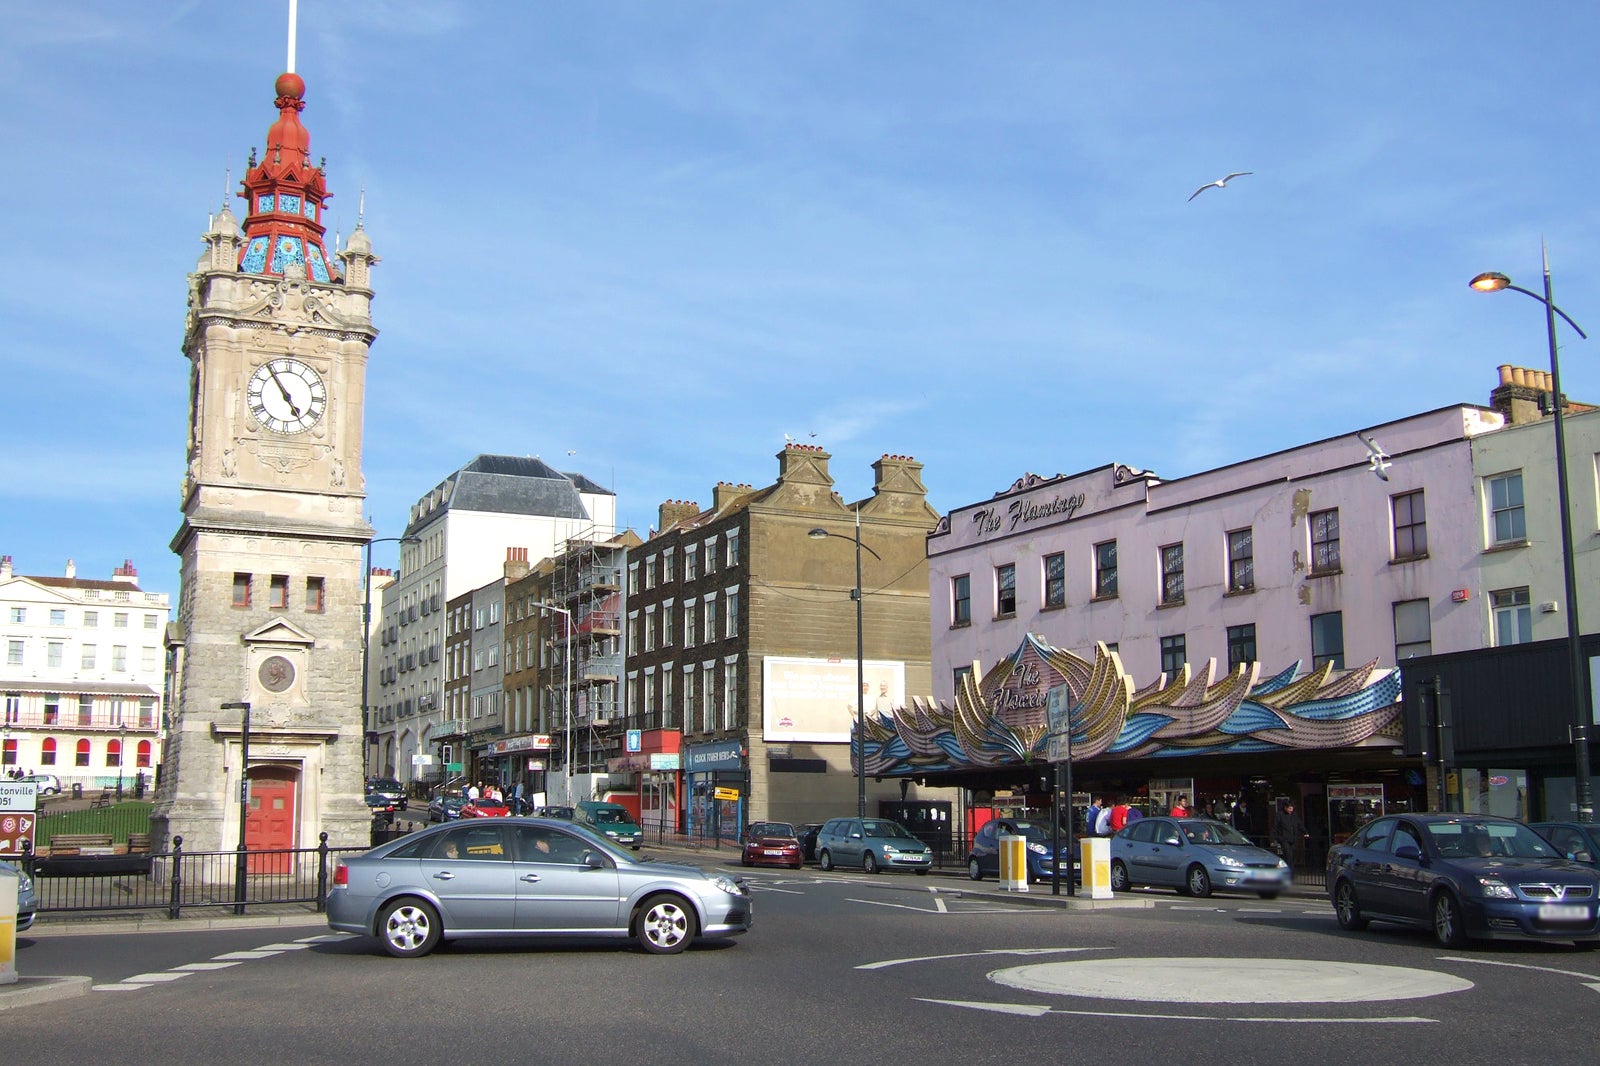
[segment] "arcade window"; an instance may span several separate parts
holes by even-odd
[[[1344,654],[1342,612],[1330,612],[1311,616],[1311,643],[1314,669],[1330,662],[1334,669],[1344,669]]]
[[[1256,628],[1254,623],[1227,627],[1227,653],[1230,673],[1241,665],[1247,665],[1257,661]]]
[[[1430,604],[1426,598],[1393,603],[1393,620],[1397,661],[1432,654]]]
[[[1183,634],[1161,637],[1160,644],[1161,670],[1170,676],[1176,676],[1182,669],[1186,661],[1186,639]]]
[[[1229,576],[1228,587],[1230,592],[1243,592],[1253,590],[1255,586],[1253,568],[1253,530],[1248,528],[1230,531],[1227,535],[1228,547],[1228,566]]]
[[[1426,557],[1428,550],[1423,489],[1397,495],[1391,498],[1392,517],[1394,534],[1393,557],[1396,561]]]
[[[1311,538],[1311,574],[1338,573],[1341,569],[1339,539],[1339,517],[1337,508],[1311,513],[1309,519]]]
[[[1095,599],[1118,597],[1117,552],[1117,544],[1115,540],[1095,544],[1094,549],[1095,571]]]
[[[1183,544],[1164,545],[1160,550],[1161,580],[1161,602],[1164,606],[1184,603],[1184,559]]]
[[[1046,609],[1065,606],[1065,553],[1054,553],[1043,557],[1043,605]]]
[[[962,626],[969,625],[971,621],[970,582],[970,575],[964,574],[951,578],[951,601],[952,607],[951,626]]]
[[[995,568],[996,582],[996,618],[1015,616],[1017,607],[1016,592],[1016,573],[1015,564],[1008,563]]]

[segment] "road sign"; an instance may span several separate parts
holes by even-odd
[[[34,838],[38,797],[36,786],[31,782],[23,784],[0,784],[0,856],[18,856],[22,854],[24,843],[31,850],[34,845]]]
[[[636,729],[628,729],[625,737],[626,745],[626,751],[630,753],[638,753],[642,751],[642,730]]]
[[[740,794],[739,790],[733,788],[717,787],[713,789],[713,799],[720,801],[735,801],[740,798]]]

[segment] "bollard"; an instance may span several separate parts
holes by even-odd
[[[173,837],[171,856],[171,864],[172,868],[170,901],[168,910],[169,918],[175,920],[180,917],[182,876],[181,872],[183,839],[181,834]]]
[[[1019,835],[1002,833],[997,837],[998,845],[999,875],[1000,889],[1004,891],[1028,892],[1027,839]]]
[[[8,868],[0,871],[0,985],[12,984],[18,981],[16,969],[16,938],[21,877]]]
[[[1102,837],[1088,837],[1081,840],[1081,856],[1082,884],[1090,899],[1113,899],[1110,872],[1110,839]]]

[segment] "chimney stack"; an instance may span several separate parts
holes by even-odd
[[[1490,394],[1490,406],[1505,415],[1509,424],[1515,425],[1536,422],[1553,412],[1552,379],[1549,372],[1503,364],[1498,367],[1499,384]]]
[[[509,583],[517,581],[527,576],[531,568],[528,559],[529,551],[527,547],[508,547],[503,570],[504,579]]]
[[[719,516],[723,513],[726,507],[742,496],[753,491],[753,487],[748,484],[736,484],[725,482],[719,482],[713,489],[713,509]]]
[[[664,531],[673,526],[697,516],[702,510],[696,501],[678,500],[670,500],[662,503],[658,510],[658,530]]]
[[[13,557],[10,555],[0,556],[0,579],[10,579],[13,575]]]

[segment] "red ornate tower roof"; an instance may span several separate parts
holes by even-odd
[[[253,150],[249,169],[241,183],[247,207],[244,225],[245,241],[238,268],[247,273],[284,275],[291,266],[299,266],[312,281],[327,283],[336,280],[337,272],[323,245],[325,230],[320,217],[330,195],[325,188],[323,169],[310,163],[309,136],[298,115],[304,107],[305,80],[293,72],[279,75],[274,86],[279,117],[269,129],[264,157],[258,164]]]

